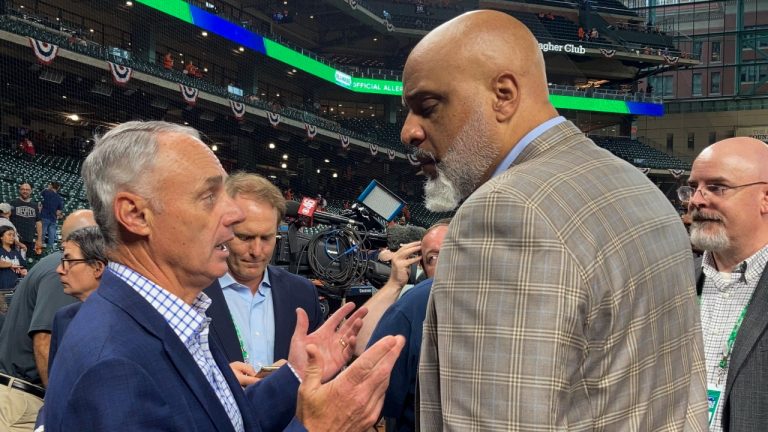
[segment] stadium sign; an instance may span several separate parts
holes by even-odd
[[[563,52],[571,54],[577,54],[582,55],[586,54],[586,49],[581,45],[568,44],[562,45],[558,44],[554,44],[551,42],[544,43],[538,43],[539,47],[542,52]]]
[[[352,78],[351,76],[347,74],[337,70],[336,72],[335,70],[335,81],[340,85],[346,87],[350,87],[352,83]]]

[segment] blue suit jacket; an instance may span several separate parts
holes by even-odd
[[[302,308],[307,312],[309,320],[309,333],[315,330],[324,322],[316,288],[308,279],[288,272],[277,267],[267,266],[272,287],[272,294],[275,322],[275,333],[274,360],[287,359],[290,346],[290,341],[296,325],[296,308]],[[243,361],[242,353],[230,312],[218,280],[203,291],[211,298],[212,302],[206,313],[212,318],[210,337],[215,340],[223,347],[226,358],[230,361]]]
[[[234,431],[230,421],[214,391],[186,348],[161,315],[137,293],[111,272],[107,270],[98,290],[91,295],[68,326],[55,357],[46,398],[45,426],[47,431],[90,431],[113,430],[168,431],[173,430],[196,431]],[[239,386],[217,342],[211,338],[210,346],[213,357],[231,388],[242,415],[246,431],[305,430],[294,417],[299,382],[286,366],[244,391]],[[256,409],[268,405],[270,410]]]

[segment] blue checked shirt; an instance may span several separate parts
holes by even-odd
[[[211,305],[211,299],[201,292],[190,306],[179,298],[155,284],[130,268],[114,262],[110,262],[107,267],[137,292],[155,309],[161,314],[168,324],[186,347],[205,376],[219,399],[236,431],[244,432],[242,416],[229,386],[214,360],[210,351],[208,340],[210,318],[205,315],[205,311]]]

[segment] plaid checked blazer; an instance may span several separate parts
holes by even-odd
[[[421,431],[658,431],[707,430],[706,381],[702,339],[689,241],[680,219],[664,195],[636,168],[599,148],[569,121],[553,127],[532,142],[505,173],[485,183],[463,203],[452,222],[443,245],[425,321],[419,373],[419,419]]]

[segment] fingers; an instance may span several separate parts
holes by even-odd
[[[387,336],[381,339],[369,348],[356,360],[346,369],[341,373],[344,377],[354,384],[369,380],[374,384],[378,385],[388,380],[393,366],[399,355],[405,343],[405,337],[399,336]]]
[[[322,327],[330,326],[333,330],[337,329],[346,316],[355,308],[355,304],[349,301],[340,308],[326,320]]]
[[[249,364],[242,362],[231,362],[230,366],[240,385],[244,387],[251,384],[258,382],[260,380],[255,376],[256,372],[254,368]]]
[[[307,333],[309,324],[307,315],[305,311],[301,308],[297,308],[296,311],[297,318],[295,330],[292,338],[303,338]]]

